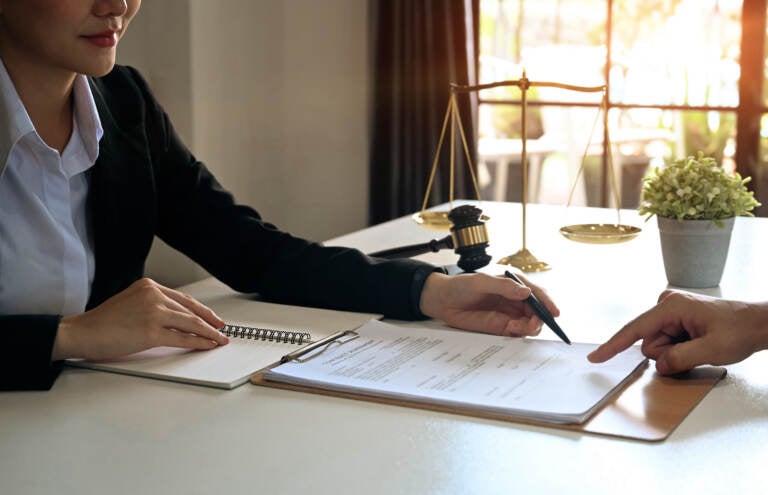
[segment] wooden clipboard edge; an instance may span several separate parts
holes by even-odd
[[[700,367],[677,377],[666,377],[657,374],[654,368],[646,364],[645,370],[629,383],[586,422],[579,424],[564,424],[521,418],[513,418],[499,414],[464,410],[443,406],[399,399],[393,399],[289,384],[263,379],[263,370],[251,377],[251,383],[261,386],[329,396],[433,411],[535,426],[544,427],[647,442],[664,441],[726,373],[725,367]]]
[[[586,422],[581,425],[567,425],[570,429],[603,435],[654,442],[664,441],[673,432],[710,391],[726,374],[726,368],[708,366],[698,368],[674,377],[658,375],[653,366],[648,365],[642,374],[624,388],[610,401]]]

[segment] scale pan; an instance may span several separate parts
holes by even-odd
[[[430,230],[443,231],[449,231],[453,223],[448,218],[449,211],[422,211],[414,214],[411,218],[418,224]],[[483,221],[488,221],[489,217],[483,214],[479,217]]]
[[[569,240],[592,244],[611,244],[625,242],[634,238],[641,232],[640,228],[628,225],[614,224],[580,224],[562,227],[559,232]]]

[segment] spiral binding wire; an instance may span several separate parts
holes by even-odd
[[[308,343],[312,340],[310,333],[250,327],[245,326],[233,325],[227,324],[220,332],[229,337],[280,342],[284,343],[299,344]]]

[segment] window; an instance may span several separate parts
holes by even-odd
[[[529,173],[529,201],[566,203],[573,188],[573,204],[610,206],[619,197],[623,207],[635,208],[639,202],[641,179],[648,169],[667,160],[694,154],[699,150],[718,159],[726,168],[751,177],[759,200],[768,204],[767,197],[760,197],[759,174],[768,156],[768,91],[764,91],[766,26],[766,0],[479,0],[479,83],[519,79],[524,72],[533,85],[526,93],[526,127]],[[483,195],[502,200],[519,200],[520,141],[522,136],[521,94],[518,88],[502,87],[480,92],[478,136],[482,178],[491,190]],[[541,81],[583,86],[606,86],[606,101],[600,93],[587,93],[534,85]]]

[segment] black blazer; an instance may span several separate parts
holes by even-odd
[[[269,300],[292,304],[381,313],[388,317],[403,319],[423,318],[417,305],[425,279],[437,267],[412,260],[384,260],[371,258],[354,249],[325,246],[286,234],[264,220],[250,207],[236,204],[231,194],[221,186],[207,168],[192,155],[175,133],[167,116],[137,71],[128,67],[117,66],[109,75],[89,81],[104,131],[97,161],[91,170],[88,209],[94,234],[95,272],[88,308],[93,308],[143,276],[145,260],[155,235],[194,260],[216,277],[237,291],[259,294]],[[0,333],[3,337],[6,357],[0,360],[0,389],[49,389],[58,375],[62,363],[50,363],[50,357],[60,315],[0,315]]]

